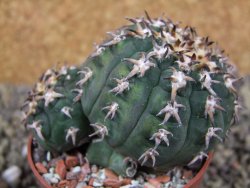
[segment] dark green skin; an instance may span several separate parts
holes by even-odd
[[[132,64],[123,61],[123,58],[139,59],[139,52],[147,52],[152,50],[152,38],[138,39],[128,37],[127,39],[111,47],[106,48],[104,52],[99,56],[95,57],[90,57],[84,65],[90,68],[94,72],[93,76],[83,87],[82,105],[84,113],[88,118],[91,123],[101,123],[108,128],[109,134],[105,138],[104,143],[93,143],[90,147],[87,153],[87,158],[91,163],[100,164],[101,166],[108,167],[120,174],[125,174],[121,169],[125,169],[122,163],[122,157],[130,157],[137,161],[140,156],[148,149],[154,147],[154,140],[149,140],[151,136],[161,128],[165,129],[173,133],[173,137],[169,136],[170,144],[169,148],[163,141],[157,149],[160,155],[156,157],[156,163],[152,170],[157,171],[165,171],[170,168],[179,165],[187,164],[200,151],[205,149],[205,137],[207,130],[211,125],[210,120],[204,116],[206,99],[209,93],[206,89],[201,89],[201,85],[198,81],[199,79],[198,72],[193,72],[189,75],[197,81],[196,83],[188,82],[186,87],[178,91],[176,101],[181,104],[185,105],[186,109],[180,108],[179,111],[183,126],[179,127],[175,119],[171,117],[169,121],[164,125],[158,125],[163,121],[164,114],[160,116],[155,116],[171,99],[171,82],[163,78],[173,75],[170,66],[175,67],[178,71],[178,67],[173,56],[161,62],[155,59],[157,66],[147,71],[144,77],[134,77],[130,79],[130,90],[117,95],[108,91],[117,86],[113,78],[123,79],[132,69]],[[214,116],[215,122],[215,126],[223,128],[223,133],[218,133],[223,139],[233,116],[234,107],[233,102],[235,97],[228,90],[223,83],[222,75],[219,74],[211,78],[221,81],[221,84],[212,84],[214,90],[222,100],[221,105],[225,110],[225,112],[216,110]],[[119,104],[119,108],[113,120],[108,119],[104,122],[106,111],[102,111],[101,109],[114,101]],[[209,150],[212,150],[214,144],[217,140],[213,137]],[[149,159],[144,165],[152,168],[152,161]],[[120,161],[114,165],[113,161]]]
[[[42,128],[42,133],[45,139],[43,140],[33,131],[36,138],[43,147],[48,150],[54,153],[58,153],[62,152],[67,151],[81,144],[86,142],[88,137],[92,129],[89,125],[89,122],[87,118],[83,113],[80,99],[78,102],[72,102],[77,93],[71,91],[76,88],[75,84],[80,78],[79,74],[76,73],[80,70],[78,69],[72,70],[68,69],[68,75],[70,75],[71,79],[67,80],[65,75],[59,76],[56,84],[54,87],[54,91],[63,94],[65,97],[58,99],[56,99],[47,106],[49,107],[45,107],[43,99],[38,102],[37,112],[33,115],[28,118],[28,123],[32,123],[32,122],[37,120],[41,120]],[[80,129],[77,133],[75,146],[72,144],[71,137],[68,143],[65,138],[67,131],[72,126]],[[64,106],[68,106],[74,109],[71,113],[72,119],[63,114],[61,110]]]
[[[153,58],[157,66],[147,71],[143,77],[135,76],[129,79],[130,87],[130,91],[126,90],[121,94],[116,95],[109,91],[118,85],[113,78],[125,78],[132,69],[133,65],[122,60],[125,58],[131,58],[138,59],[140,52],[148,52],[152,50],[152,37],[141,39],[129,36],[126,39],[114,45],[105,48],[101,55],[94,57],[89,57],[85,63],[80,68],[70,72],[72,78],[69,82],[64,76],[60,76],[54,91],[64,94],[64,98],[57,99],[50,104],[48,108],[44,107],[44,101],[39,101],[39,109],[36,114],[29,118],[30,123],[34,120],[42,120],[43,127],[42,132],[46,140],[44,141],[38,138],[39,142],[47,149],[52,151],[61,152],[69,150],[75,147],[72,143],[65,140],[66,135],[66,131],[70,126],[74,126],[80,129],[77,135],[77,146],[84,140],[88,140],[90,135],[93,131],[89,124],[100,123],[106,126],[108,130],[108,134],[102,142],[95,143],[91,143],[87,151],[86,156],[91,163],[107,167],[115,171],[117,174],[126,176],[126,170],[128,167],[124,162],[124,158],[129,157],[138,162],[138,160],[143,153],[150,148],[154,148],[155,144],[155,140],[150,140],[151,136],[160,129],[165,129],[173,133],[174,137],[168,136],[170,144],[168,147],[163,141],[156,150],[160,153],[156,158],[155,166],[153,168],[151,158],[144,164],[150,171],[159,172],[167,171],[169,168],[186,164],[194,158],[200,151],[204,151],[205,147],[205,136],[208,129],[211,125],[209,118],[205,118],[205,105],[207,97],[209,93],[206,89],[202,89],[199,80],[199,71],[193,71],[188,75],[197,81],[195,82],[188,82],[185,88],[178,90],[176,100],[178,104],[183,104],[186,108],[179,108],[179,115],[183,124],[181,127],[172,116],[165,125],[158,125],[163,121],[164,115],[156,116],[160,110],[166,106],[167,102],[171,100],[171,81],[163,78],[172,76],[172,71],[169,67],[174,67],[179,70],[176,61],[177,57],[172,56],[161,61]],[[226,132],[229,128],[234,111],[234,97],[225,86],[222,74],[211,75],[213,80],[218,80],[222,83],[212,85],[213,90],[217,93],[218,97],[222,99],[221,104],[225,111],[216,110],[214,115],[215,127],[219,127],[223,129],[223,133],[218,131],[219,136],[224,138]],[[89,67],[93,72],[93,76],[82,86],[83,94],[80,102],[73,103],[73,98],[77,95],[70,91],[76,87],[76,82],[83,78],[76,72],[85,67]],[[113,102],[117,102],[119,107],[113,120],[109,118],[104,121],[107,112],[101,109]],[[73,108],[72,119],[65,117],[60,111],[63,106],[69,106]],[[209,145],[209,150],[213,149],[214,145],[218,140],[212,137],[212,141]],[[214,58],[216,62],[217,57]]]

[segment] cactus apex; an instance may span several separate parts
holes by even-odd
[[[131,32],[130,35],[136,37],[136,38],[145,39],[147,37],[148,37],[152,36],[152,32],[150,28],[149,28],[147,23],[143,20],[140,22],[136,20],[135,22],[136,28],[135,30],[131,29],[128,30]],[[131,20],[132,22],[132,19]]]
[[[192,61],[192,57],[190,57],[184,54],[182,54],[180,59],[175,62],[178,64],[180,70],[185,71],[189,73],[191,70]]]
[[[170,55],[169,51],[170,52],[169,46],[168,44],[164,44],[164,43],[161,45],[160,45],[154,40],[152,41],[153,45],[153,51],[150,51],[147,56],[148,58],[152,57],[156,57],[157,59],[161,61],[169,56]]]
[[[161,27],[166,27],[166,21],[160,17],[155,19],[151,19],[151,18],[147,12],[146,10],[145,12],[145,16],[146,14],[147,21],[151,26],[160,28]]]

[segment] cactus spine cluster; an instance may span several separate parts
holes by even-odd
[[[40,143],[47,149],[57,152],[61,152],[69,150],[84,143],[89,143],[86,155],[90,162],[113,169],[118,174],[131,177],[135,175],[137,167],[145,166],[148,171],[162,172],[177,165],[191,165],[197,160],[207,156],[207,152],[212,149],[215,143],[223,140],[231,124],[238,120],[238,112],[240,108],[238,101],[237,91],[233,84],[239,80],[234,74],[234,67],[222,51],[207,37],[200,37],[192,27],[181,28],[177,23],[160,18],[152,19],[146,13],[146,18],[127,18],[132,24],[121,28],[113,32],[109,32],[110,38],[100,44],[84,63],[78,67],[63,68],[58,71],[50,69],[44,74],[39,82],[30,94],[24,106],[25,110],[25,124],[32,129]]]

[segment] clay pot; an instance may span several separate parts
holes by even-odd
[[[200,170],[188,183],[188,184],[185,185],[184,188],[199,188],[202,182],[203,178],[204,175],[209,166],[209,164],[210,164],[213,157],[213,153],[210,153],[209,152],[208,157],[206,161]]]
[[[28,152],[27,155],[28,163],[35,177],[37,182],[41,187],[42,188],[51,188],[53,187],[49,185],[45,180],[39,173],[35,166],[34,161],[33,163],[32,152],[32,142],[33,136],[30,136],[28,140],[28,146],[27,144],[28,149],[27,147]]]
[[[32,136],[30,136],[28,142],[28,154],[27,156],[29,165],[37,181],[41,187],[42,188],[51,188],[53,187],[49,185],[39,173],[36,168],[32,158]],[[209,153],[208,158],[201,169],[200,170],[196,175],[196,176],[189,181],[190,182],[183,187],[185,188],[199,188],[203,179],[203,177],[212,159],[213,155],[212,153]]]

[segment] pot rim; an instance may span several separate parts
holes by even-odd
[[[212,160],[213,156],[213,152],[209,152],[208,155],[208,157],[202,167],[196,175],[190,180],[189,181],[184,187],[185,188],[197,187],[202,182],[204,174],[206,173],[206,171],[210,164]]]
[[[35,166],[34,162],[32,158],[32,141],[33,137],[31,134],[28,139],[27,147],[28,151],[27,155],[28,163],[33,173],[38,181],[39,184],[43,186],[41,187],[48,188],[52,188],[52,186],[48,184],[44,178],[40,175]],[[184,187],[185,188],[198,187],[201,182],[206,171],[209,165],[210,164],[213,157],[213,153],[211,151],[208,155],[208,157],[202,167],[196,175],[190,180],[189,181]]]
[[[38,181],[39,185],[40,185],[45,188],[52,188],[52,186],[48,184],[44,178],[40,175],[35,166],[32,156],[32,143],[33,137],[31,134],[28,139],[27,152],[28,152],[27,155],[28,163],[35,177]]]

